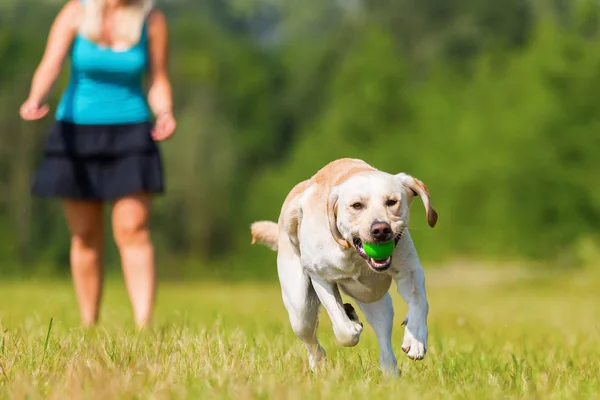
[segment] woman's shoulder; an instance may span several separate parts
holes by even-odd
[[[154,8],[148,13],[147,22],[150,35],[154,32],[156,34],[160,34],[166,30],[167,26],[166,17],[163,11],[157,8]]]
[[[56,18],[56,22],[62,25],[62,26],[77,27],[83,13],[83,8],[81,0],[69,0],[61,9]]]
[[[148,14],[148,24],[151,26],[155,26],[166,25],[166,17],[164,13],[161,9],[157,8],[152,8]]]
[[[149,12],[147,17],[149,22],[152,23],[163,23],[166,21],[166,17],[164,12],[159,8],[153,7]]]
[[[82,12],[83,8],[83,1],[81,0],[70,0],[63,6],[62,11],[70,13],[74,15],[79,14]]]

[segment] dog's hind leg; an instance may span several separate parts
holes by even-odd
[[[309,367],[314,371],[320,363],[326,356],[326,352],[320,345],[317,339],[318,314],[320,302],[312,286],[310,279],[304,272],[301,266],[299,258],[295,255],[284,254],[280,251],[278,255],[278,272],[284,305],[288,313],[291,326],[294,332],[299,339],[305,343],[308,351]]]
[[[392,348],[392,330],[393,326],[394,312],[391,295],[388,292],[382,299],[373,303],[365,303],[357,302],[367,321],[374,331],[377,339],[380,351],[379,363],[383,371],[393,376],[398,376],[397,361]]]

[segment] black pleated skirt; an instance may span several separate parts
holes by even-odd
[[[109,125],[82,125],[58,120],[51,128],[47,136],[43,158],[37,170],[32,187],[33,195],[41,197],[53,197],[69,199],[80,199],[104,201],[117,199],[132,194],[142,192],[157,194],[164,192],[163,171],[160,150],[151,136],[152,122]]]

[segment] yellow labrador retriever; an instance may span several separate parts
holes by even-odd
[[[315,369],[326,354],[316,338],[319,304],[323,305],[330,318],[337,341],[344,346],[354,346],[358,343],[363,327],[351,305],[342,303],[339,289],[355,299],[376,334],[380,350],[380,365],[384,371],[397,374],[397,362],[392,348],[391,337],[394,313],[391,296],[388,292],[393,279],[401,296],[408,303],[408,313],[402,325],[406,325],[402,349],[413,360],[423,359],[427,349],[428,328],[427,324],[428,308],[424,273],[408,230],[410,204],[414,196],[420,196],[425,207],[428,224],[434,228],[438,217],[431,205],[428,188],[420,181],[404,173],[391,174],[378,170],[361,160],[345,158],[331,162],[309,179],[296,185],[285,199],[278,222],[260,221],[251,225],[252,243],[264,244],[277,252],[277,264],[283,299],[293,331],[307,345],[310,368]],[[363,249],[363,242],[384,243],[394,239],[396,246],[394,252],[387,260],[372,260]]]

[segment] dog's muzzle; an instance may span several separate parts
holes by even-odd
[[[375,260],[368,256],[364,250],[362,240],[359,238],[355,238],[353,241],[353,245],[356,251],[361,257],[365,259],[367,263],[374,271],[379,272],[383,272],[390,268],[392,261],[393,255],[390,255],[387,259],[383,260]],[[401,239],[402,232],[394,238],[395,247]]]

